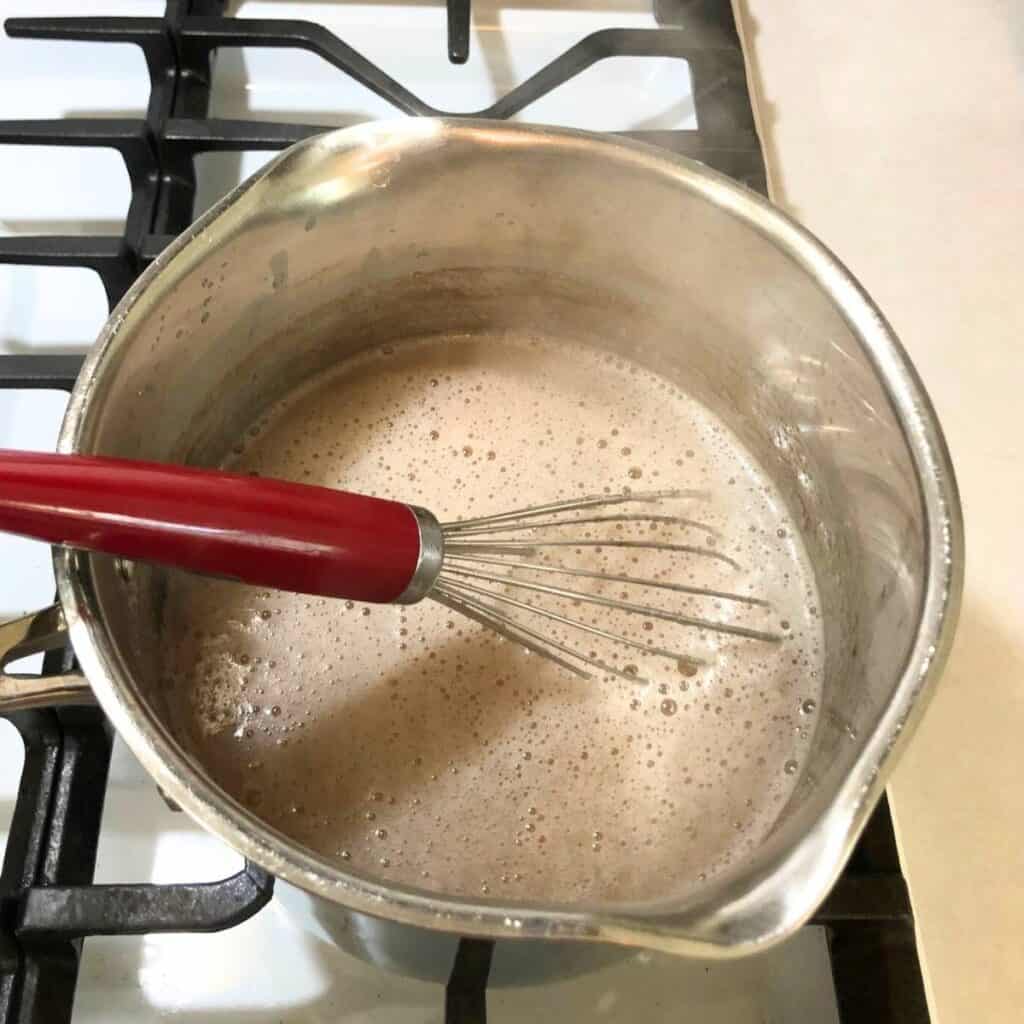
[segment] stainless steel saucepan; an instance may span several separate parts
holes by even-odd
[[[282,394],[364,347],[430,334],[524,327],[622,354],[681,385],[726,421],[773,476],[803,534],[817,574],[826,641],[823,710],[803,777],[766,842],[700,890],[646,904],[516,905],[426,893],[347,872],[268,827],[222,791],[169,731],[158,679],[163,571],[98,555],[55,553],[60,605],[1,628],[2,661],[70,639],[83,674],[38,679],[0,675],[0,705],[7,708],[96,698],[135,754],[170,798],[229,845],[313,899],[324,917],[342,915],[349,933],[401,937],[445,933],[528,940],[592,940],[721,958],[749,953],[796,930],[826,895],[882,790],[896,753],[928,700],[949,649],[957,613],[964,559],[959,501],[949,457],[933,410],[913,368],[884,319],[851,276],[820,243],[765,201],[701,165],[631,143],[578,132],[486,122],[411,119],[338,131],[294,146],[223,200],[163,253],[128,292],[102,331],[74,389],[60,436],[60,451],[216,465],[249,423]]]

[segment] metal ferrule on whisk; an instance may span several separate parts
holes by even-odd
[[[420,547],[418,560],[412,576],[406,588],[394,601],[399,604],[414,604],[426,597],[433,587],[441,571],[444,552],[444,539],[441,525],[432,513],[421,507],[409,505],[409,509],[415,516],[419,532]]]

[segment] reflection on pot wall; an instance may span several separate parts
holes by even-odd
[[[214,464],[242,429],[275,398],[363,347],[428,335],[521,325],[621,353],[683,386],[729,424],[772,475],[791,508],[815,564],[826,631],[825,704],[805,774],[777,829],[794,843],[826,807],[892,698],[920,624],[927,553],[922,493],[907,439],[870,358],[836,304],[860,302],[855,287],[833,267],[828,287],[773,237],[735,213],[747,201],[725,182],[695,189],[662,158],[577,136],[557,136],[557,143],[484,123],[447,130],[432,121],[326,137],[282,156],[230,206],[150,281],[97,368],[103,379],[75,423],[79,448],[111,454]],[[112,646],[158,715],[161,702],[151,650],[160,614],[161,573],[139,567],[129,584],[102,558],[84,565]],[[757,854],[735,876],[758,869]]]

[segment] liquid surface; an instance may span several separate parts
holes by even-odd
[[[769,599],[771,608],[583,580],[580,589],[779,634],[774,644],[566,602],[556,611],[701,660],[702,666],[607,644],[535,618],[531,626],[594,655],[610,668],[585,681],[431,600],[410,607],[362,605],[273,592],[171,573],[165,624],[174,727],[224,788],[272,825],[350,870],[447,894],[565,902],[667,897],[704,881],[761,843],[800,775],[819,705],[822,654],[813,575],[777,494],[728,430],[701,406],[660,378],[603,353],[519,336],[421,341],[365,354],[279,404],[237,445],[228,467],[422,504],[444,522],[582,495],[681,488],[703,493],[649,508],[694,519],[703,526],[625,522],[581,526],[554,536],[640,538],[654,530],[663,541],[709,548],[735,563],[704,554],[591,547],[545,549],[545,562],[694,584]]]

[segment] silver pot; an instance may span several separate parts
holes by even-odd
[[[411,120],[342,130],[295,146],[227,197],[165,251],[129,291],[103,330],[77,381],[60,435],[59,450],[214,465],[267,403],[363,347],[424,334],[526,325],[554,338],[579,339],[626,356],[681,384],[731,425],[774,478],[802,532],[816,569],[827,641],[823,711],[805,773],[768,839],[748,858],[695,893],[657,903],[547,906],[451,898],[376,881],[327,862],[270,828],[224,793],[170,734],[157,678],[163,574],[156,568],[64,551],[54,554],[61,606],[8,625],[0,636],[6,659],[70,639],[85,677],[0,678],[5,707],[79,700],[93,693],[126,742],[170,798],[238,851],[311,896],[326,917],[343,916],[349,934],[407,926],[430,932],[506,938],[591,940],[705,956],[743,955],[790,934],[813,912],[833,883],[880,793],[898,750],[926,703],[949,649],[957,613],[964,559],[958,494],[940,429],[916,374],[882,316],[843,267],[810,235],[760,198],[700,165],[649,148],[584,133],[486,122]]]

